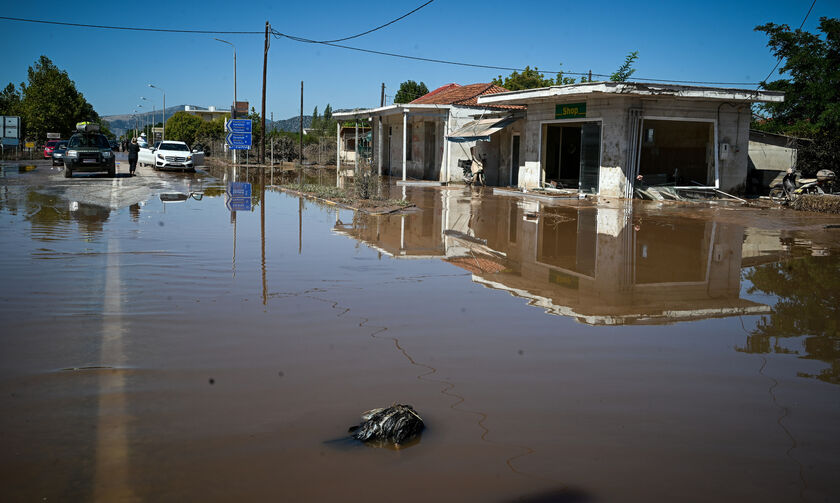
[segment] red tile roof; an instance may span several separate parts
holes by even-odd
[[[456,84],[449,84],[438,88],[431,92],[412,101],[411,104],[427,104],[456,105],[478,107],[477,98],[482,95],[495,94],[509,91],[504,88],[491,83],[479,83],[461,86]],[[480,105],[484,108],[517,109],[524,109],[524,106],[508,105]]]

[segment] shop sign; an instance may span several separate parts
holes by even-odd
[[[563,119],[586,118],[586,102],[583,103],[559,104],[556,105],[555,114],[555,119]]]

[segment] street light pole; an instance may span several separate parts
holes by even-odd
[[[235,119],[236,117],[237,86],[237,79],[236,56],[236,49],[235,45],[228,41],[222,39],[214,38],[218,41],[229,45],[233,48],[234,56],[234,97],[233,106],[231,110],[231,119]],[[235,148],[232,152],[232,158],[234,165],[236,162],[236,152]]]
[[[154,142],[154,134],[153,130],[155,126],[154,125],[156,117],[156,109],[155,105],[153,101],[145,97],[140,96],[140,99],[143,100],[147,101],[152,104],[152,108],[153,112],[151,120],[152,133],[152,139]]]
[[[165,139],[165,109],[166,111],[165,102],[165,91],[162,89],[150,83],[151,84],[148,84],[149,87],[154,88],[162,92],[163,96],[162,122],[163,123],[162,140],[163,142]]]
[[[143,131],[145,134],[146,124],[146,120],[147,118],[145,113],[141,111],[140,112],[144,114],[143,115],[142,121],[141,121],[143,125]],[[142,108],[142,105],[138,104],[137,106],[138,108]]]

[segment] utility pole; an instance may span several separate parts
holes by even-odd
[[[380,106],[383,107],[385,106],[385,83],[382,83],[381,86],[381,93]]]
[[[266,128],[265,106],[266,96],[266,82],[267,58],[269,47],[269,30],[270,26],[268,21],[266,21],[265,28],[264,59],[262,89],[261,125],[261,135],[259,155],[259,161],[261,165],[265,165],[265,150]]]
[[[299,160],[300,166],[299,179],[299,183],[302,188],[303,184],[303,117],[304,95],[304,83],[305,82],[301,81],[301,90],[300,109],[299,132]]]

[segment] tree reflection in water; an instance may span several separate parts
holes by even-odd
[[[757,354],[780,353],[797,354],[800,358],[824,362],[829,366],[816,374],[798,372],[798,376],[814,378],[833,384],[840,384],[840,331],[837,326],[840,315],[840,259],[836,256],[806,256],[782,262],[759,266],[747,272],[744,277],[753,284],[748,290],[750,294],[761,292],[776,296],[778,300],[771,315],[763,316],[749,336],[744,347],[737,347],[738,351]],[[791,349],[782,343],[785,339],[802,338],[802,349]]]

